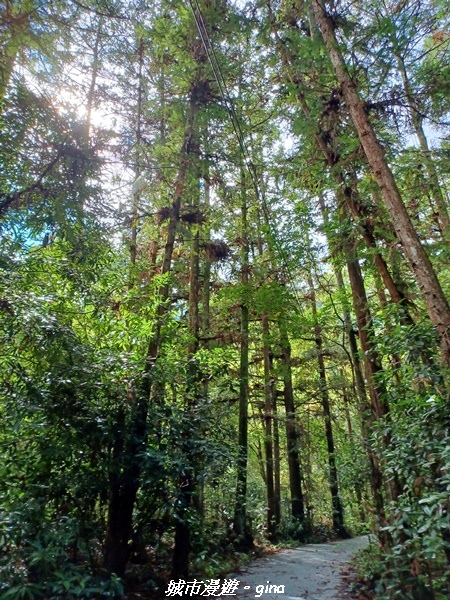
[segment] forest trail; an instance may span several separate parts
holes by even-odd
[[[355,553],[369,544],[369,536],[361,536],[348,540],[319,544],[308,544],[298,548],[284,549],[271,556],[255,560],[242,573],[229,575],[228,579],[238,579],[240,583],[235,598],[248,599],[260,598],[260,600],[345,600],[350,599],[340,571]],[[284,593],[265,592],[270,584],[278,586],[284,586]],[[231,597],[223,596],[224,600]]]

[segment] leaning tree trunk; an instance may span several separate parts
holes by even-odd
[[[356,337],[350,318],[349,310],[346,301],[343,303],[344,314],[351,356],[353,361],[355,385],[359,402],[359,411],[361,415],[362,439],[367,455],[370,471],[370,483],[378,524],[378,534],[380,542],[383,548],[388,549],[389,537],[385,529],[387,524],[383,493],[384,484],[382,472],[378,459],[368,441],[370,433],[370,426],[378,417],[378,412],[377,406],[382,402],[381,397],[384,391],[373,375],[379,373],[381,365],[378,365],[376,351],[372,344],[372,318],[368,306],[364,282],[356,255],[347,243],[344,250],[352,293],[354,311],[357,316],[358,331],[363,351],[365,370],[371,401],[369,405],[370,418],[368,423],[364,413],[368,407],[366,385],[362,371]],[[328,223],[328,213],[322,197],[319,197],[319,201],[324,223]],[[340,289],[344,290],[344,282],[340,270],[336,268],[336,278]],[[327,235],[329,244],[333,247],[333,241]]]
[[[339,164],[339,152],[331,148],[335,142],[333,138],[329,140],[329,132],[325,135],[316,131],[314,135],[318,147],[323,154],[331,171],[331,175],[335,182],[336,195],[342,200],[343,207],[348,214],[353,216],[357,228],[373,257],[373,261],[393,302],[401,304],[400,314],[405,324],[414,324],[409,312],[408,300],[395,284],[384,259],[377,246],[372,219],[364,205],[359,199],[354,182],[348,185],[342,168]],[[269,18],[286,73],[290,81],[296,88],[296,97],[300,107],[305,116],[310,120],[312,119],[309,107],[300,86],[301,80],[299,76],[294,74],[288,52],[279,35],[276,21],[272,12],[270,2],[268,2]],[[314,18],[310,14],[310,21],[311,31],[314,39],[316,28]]]
[[[375,511],[378,524],[378,535],[381,545],[386,549],[389,545],[389,535],[386,530],[387,521],[384,503],[383,491],[384,485],[382,471],[379,460],[368,441],[372,424],[386,415],[390,411],[385,399],[385,391],[380,378],[382,367],[373,340],[373,321],[368,305],[364,282],[358,261],[354,253],[347,250],[347,265],[354,306],[358,327],[359,338],[363,354],[367,385],[370,399],[370,403],[367,412],[369,416],[365,414],[367,406],[361,406],[363,438],[369,462],[371,476],[370,481],[375,507]]]
[[[429,258],[421,244],[417,233],[406,210],[392,173],[387,163],[383,149],[377,138],[355,84],[349,73],[335,34],[335,24],[320,0],[313,0],[314,11],[339,84],[369,164],[382,194],[387,209],[421,293],[430,318],[440,338],[443,359],[446,365],[450,366],[450,308]]]
[[[422,117],[415,100],[403,58],[399,55],[395,54],[399,71],[401,76],[410,114],[411,121],[418,139],[423,159],[428,176],[428,183],[431,194],[437,208],[438,225],[443,233],[444,239],[447,237],[450,227],[450,219],[447,206],[439,181],[438,174],[429,149],[428,141],[423,128]]]

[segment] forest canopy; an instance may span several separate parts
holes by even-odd
[[[446,599],[450,593],[450,249],[450,17],[445,0],[294,0],[290,1],[174,0],[0,0],[0,597],[5,599],[154,598],[163,595],[169,579],[216,578],[232,571],[246,556],[270,544],[321,541],[371,532],[378,542],[358,559],[368,596],[377,600]]]

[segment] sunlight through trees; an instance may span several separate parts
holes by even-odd
[[[449,213],[450,91],[449,87],[450,25],[447,4],[441,0],[391,2],[304,0],[291,2],[90,0],[4,0],[0,2],[0,322],[2,368],[0,378],[0,596],[5,599],[152,598],[162,596],[170,579],[220,578],[269,545],[321,541],[372,532],[379,542],[359,555],[360,582],[371,599],[448,599],[450,595],[450,458],[449,413],[450,322]]]

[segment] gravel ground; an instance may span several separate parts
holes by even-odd
[[[233,600],[233,598],[248,600],[256,598],[263,600],[347,600],[348,596],[340,572],[356,551],[365,547],[369,544],[369,536],[362,536],[353,539],[322,544],[309,544],[295,549],[284,549],[271,556],[256,560],[240,573],[234,573],[227,576],[228,580],[234,579],[239,580],[239,586],[235,595],[222,595],[218,597],[224,600]]]

